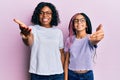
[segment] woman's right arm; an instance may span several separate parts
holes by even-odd
[[[68,80],[68,71],[69,59],[70,55],[69,52],[66,52],[65,54],[65,58],[64,71],[64,80]]]
[[[20,33],[22,37],[23,42],[28,46],[31,46],[33,43],[33,35],[31,31],[31,30],[32,29],[27,26],[22,22],[20,20],[14,19],[14,23],[15,21],[18,25],[19,23],[19,27],[21,31],[21,33]]]
[[[33,34],[31,32],[29,35],[25,36],[25,35],[21,33],[22,39],[25,45],[30,46],[33,44]]]

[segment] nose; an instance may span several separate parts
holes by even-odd
[[[43,16],[47,16],[47,13],[43,13]]]

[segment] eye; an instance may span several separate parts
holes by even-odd
[[[85,19],[80,19],[81,22],[85,22]]]
[[[79,23],[79,22],[83,23],[86,22],[85,18],[80,18],[82,19],[74,19],[74,23]]]
[[[41,11],[39,14],[43,14],[44,12]]]
[[[49,11],[45,12],[41,11],[40,14],[41,15],[46,15],[44,14],[48,15],[51,15],[53,13],[51,12],[47,12]]]
[[[77,22],[79,22],[79,19],[74,19],[75,24]]]

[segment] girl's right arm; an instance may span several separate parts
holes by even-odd
[[[65,54],[65,58],[64,71],[64,80],[68,80],[68,71],[69,59],[70,55],[69,52],[66,52]]]
[[[23,41],[27,46],[31,46],[33,42],[33,34],[31,32],[31,28],[30,28],[27,26],[22,22],[20,20],[14,19],[14,23],[15,21],[18,25],[19,23],[19,27],[21,31],[21,33],[20,33],[22,37]]]
[[[104,33],[102,24],[101,24],[97,27],[96,31],[97,32],[95,32],[92,34],[91,34],[89,39],[90,41],[93,45],[97,45],[97,43],[101,41],[104,37]]]

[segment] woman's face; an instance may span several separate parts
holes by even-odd
[[[52,10],[47,6],[46,6],[41,9],[39,17],[41,19],[39,19],[42,26],[47,27],[47,28],[51,27],[50,22],[51,24],[52,16]]]
[[[87,25],[86,26],[86,21],[84,17],[85,16],[83,16],[79,14],[79,15],[76,16],[74,20],[74,29],[77,31],[86,31]]]

